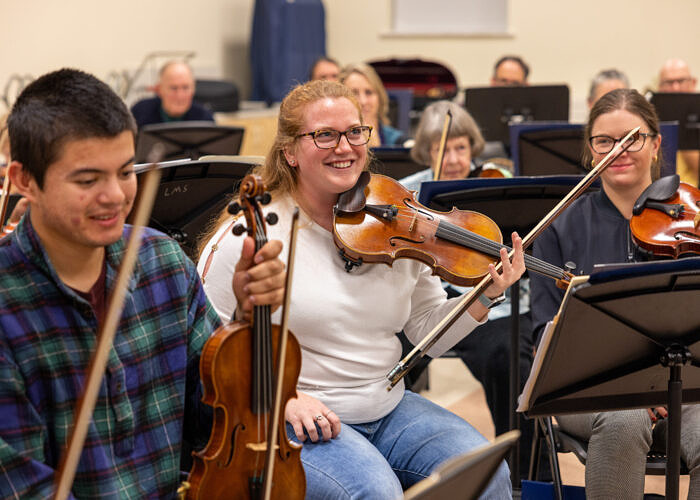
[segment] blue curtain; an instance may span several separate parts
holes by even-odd
[[[251,39],[251,66],[253,77],[252,99],[265,101],[269,103],[281,101],[293,86],[308,79],[310,66],[319,57],[325,55],[325,12],[321,0],[256,0]]]

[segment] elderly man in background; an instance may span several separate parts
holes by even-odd
[[[696,89],[697,79],[692,75],[688,65],[685,61],[678,59],[670,59],[664,63],[659,72],[659,79],[658,92],[693,93]],[[700,153],[698,150],[684,150],[678,152],[676,160],[676,171],[679,175],[682,181],[695,186],[699,185]]]
[[[678,59],[670,59],[664,63],[659,72],[659,79],[658,92],[687,92],[685,93],[695,92],[695,88],[697,82],[696,78],[692,76],[688,65],[685,61]]]
[[[156,97],[141,100],[134,105],[131,110],[139,128],[149,124],[179,121],[214,121],[213,114],[207,109],[193,101],[195,89],[195,82],[191,68],[183,61],[170,61],[161,68],[159,75],[159,80],[155,87]]]

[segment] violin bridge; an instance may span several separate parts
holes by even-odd
[[[267,450],[267,444],[266,442],[263,442],[259,443],[250,443],[246,444],[246,448],[251,450],[255,452],[266,452]],[[275,450],[279,449],[279,445],[274,445]]]
[[[411,232],[413,232],[417,218],[418,212],[416,211],[414,211],[413,217],[410,224],[408,231]]]

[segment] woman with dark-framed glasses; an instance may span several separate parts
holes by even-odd
[[[307,498],[358,499],[401,498],[402,490],[430,474],[440,464],[485,442],[483,437],[464,420],[404,388],[403,381],[388,392],[386,375],[400,359],[401,345],[395,333],[403,329],[414,343],[425,337],[454,305],[428,267],[416,261],[401,259],[392,265],[362,265],[349,273],[332,240],[333,208],[339,194],[352,188],[368,164],[368,142],[374,129],[365,124],[358,102],[349,88],[333,82],[314,81],[293,89],[281,104],[276,138],[264,165],[257,170],[272,193],[272,202],[263,210],[277,212],[280,222],[268,228],[268,239],[287,246],[292,206],[299,205],[302,213],[295,260],[289,326],[302,347],[302,365],[297,388],[297,398],[289,401],[285,411],[289,439],[304,443],[301,456],[307,481]],[[255,260],[251,239],[231,235],[231,217],[223,218],[202,249],[199,265],[207,295],[222,318],[246,318],[252,303],[278,305],[282,296],[277,286],[247,288],[249,278],[260,284],[261,274],[247,263]],[[487,319],[488,306],[524,272],[521,239],[514,235],[516,254],[511,264],[504,252],[502,274],[490,269],[494,282],[428,354],[438,356]],[[487,489],[484,498],[512,498],[507,465],[503,462]],[[284,274],[285,252],[280,253],[280,269],[270,273],[270,283]]]
[[[662,139],[655,109],[636,90],[618,89],[605,94],[593,105],[585,131],[584,162],[594,166],[633,128],[640,126],[639,138],[631,140],[628,150],[617,158],[601,175],[602,190],[580,196],[534,243],[533,255],[554,265],[562,266],[569,261],[576,263],[576,273],[589,274],[595,264],[633,262],[645,258],[635,247],[630,236],[629,222],[634,204],[640,195],[659,175],[662,158],[660,146]],[[652,444],[664,447],[663,435],[666,425],[653,425],[668,415],[665,408],[640,409],[560,416],[556,418],[563,430],[589,442],[585,474],[587,499],[640,499],[643,495],[646,458]],[[700,498],[700,406],[688,405],[682,409],[681,455],[690,470],[689,498]],[[533,274],[531,278],[531,308],[535,333],[539,337],[545,325],[556,314],[564,293],[545,279]]]

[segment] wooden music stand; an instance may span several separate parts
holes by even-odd
[[[666,498],[678,499],[678,480],[680,468],[680,433],[681,403],[698,403],[700,399],[700,257],[676,260],[603,267],[586,281],[586,277],[575,278],[568,289],[557,315],[545,330],[518,408],[529,417],[635,408],[646,408],[669,405],[667,453]]]
[[[451,500],[457,498],[469,500],[478,498],[488,484],[498,467],[520,436],[520,431],[514,430],[498,436],[494,441],[465,454],[454,458],[441,465],[437,470],[428,477],[410,487],[404,494],[404,500]]]

